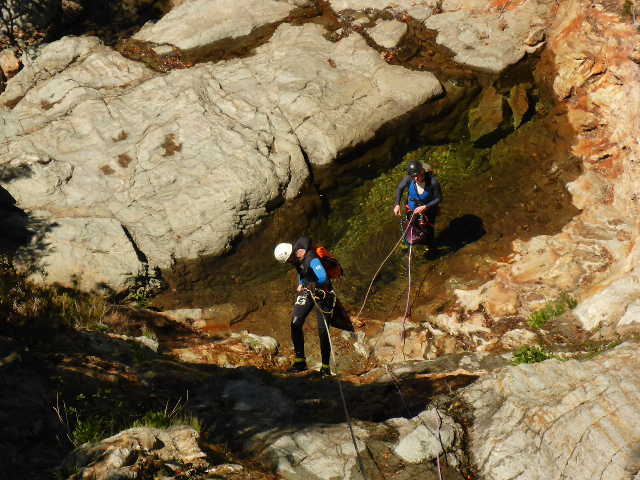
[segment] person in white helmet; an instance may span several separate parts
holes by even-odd
[[[309,237],[302,236],[293,243],[280,243],[275,247],[274,256],[279,262],[292,264],[298,272],[298,282],[296,298],[293,307],[293,312],[291,326],[291,335],[295,353],[295,358],[290,371],[298,372],[307,370],[305,351],[303,327],[305,320],[315,305],[316,307],[317,321],[321,352],[322,364],[320,372],[323,376],[331,375],[331,370],[329,365],[331,349],[327,326],[333,324],[339,328],[352,331],[353,327],[344,309],[337,300],[329,277],[320,259],[313,248]],[[341,325],[335,324],[337,319]]]

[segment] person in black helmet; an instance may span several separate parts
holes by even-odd
[[[348,314],[337,298],[329,277],[315,250],[309,237],[302,236],[293,243],[279,243],[274,250],[274,256],[279,262],[292,264],[298,272],[298,286],[293,308],[291,327],[291,335],[295,353],[295,358],[290,371],[299,372],[307,369],[303,328],[306,318],[315,306],[316,311],[322,363],[320,371],[321,375],[326,376],[331,375],[330,363],[331,347],[327,326],[333,326],[344,330],[353,331],[353,326]]]
[[[399,182],[396,192],[396,199],[393,211],[396,216],[400,216],[402,212],[401,204],[404,191],[408,190],[406,209],[407,220],[413,218],[413,224],[424,233],[424,243],[428,246],[433,246],[434,240],[436,219],[439,212],[439,206],[442,200],[442,194],[440,185],[435,174],[432,173],[430,165],[417,161],[410,161],[407,168],[407,175]]]

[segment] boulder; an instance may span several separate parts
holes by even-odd
[[[212,64],[206,63],[162,75],[123,57],[94,38],[68,37],[40,49],[36,58],[26,60],[24,69],[10,80],[0,102],[13,108],[0,110],[1,137],[6,146],[0,153],[0,166],[29,173],[6,179],[2,186],[17,200],[16,206],[28,212],[37,211],[52,227],[44,232],[41,245],[56,246],[60,236],[69,240],[64,249],[41,249],[41,266],[59,283],[70,283],[73,267],[91,266],[80,271],[81,288],[93,288],[98,280],[117,290],[147,262],[150,267],[169,268],[175,259],[227,252],[236,236],[251,232],[273,206],[298,195],[309,174],[305,154],[311,165],[329,165],[344,151],[371,139],[381,126],[439,95],[443,89],[433,74],[389,65],[357,34],[333,44],[325,39],[320,25],[308,24],[298,27],[283,24],[253,57]],[[99,232],[102,249],[94,250],[95,235],[82,232]],[[101,253],[90,261],[84,253]]]
[[[516,63],[524,57],[526,53],[535,51],[542,40],[530,45],[536,38],[530,37],[532,30],[538,30],[551,13],[551,2],[544,0],[530,0],[522,2],[487,2],[476,0],[466,1],[454,0],[443,2],[443,12],[426,19],[425,26],[438,32],[436,41],[453,51],[455,55],[454,60],[459,63],[482,70],[497,73]]]
[[[381,21],[374,27],[368,30],[368,33],[375,42],[382,47],[389,49],[396,47],[398,43],[407,31],[407,26],[406,24],[396,20],[392,20],[388,21]]]
[[[463,390],[462,397],[472,407],[475,420],[469,432],[471,459],[478,466],[480,476],[488,480],[504,480],[518,478],[538,480],[606,478],[612,480],[632,478],[640,468],[637,446],[640,441],[640,391],[637,373],[640,363],[640,345],[633,343],[626,343],[589,361],[570,360],[563,362],[554,359],[539,363],[514,366],[493,372]]]
[[[183,3],[172,10],[155,23],[148,23],[137,33],[133,37],[134,39],[162,44],[167,43],[182,49],[188,49],[205,46],[221,39],[230,39],[250,34],[257,27],[283,20],[294,7],[289,3],[278,0],[240,0],[233,2],[222,0],[194,0]]]
[[[17,58],[14,50],[10,48],[6,48],[0,52],[0,69],[6,78],[10,78],[16,74],[21,66],[20,60]]]
[[[64,461],[62,467],[68,471],[78,471],[72,478],[92,478],[96,480],[107,480],[115,478],[133,478],[148,457],[156,457],[163,462],[183,462],[185,466],[194,465],[207,465],[205,460],[206,455],[198,446],[199,433],[191,427],[184,425],[178,425],[163,429],[144,427],[137,427],[126,430],[99,442],[85,444],[72,452]]]

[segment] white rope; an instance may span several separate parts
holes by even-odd
[[[387,256],[380,265],[374,274],[372,278],[364,298],[363,303],[356,317],[359,318],[364,308],[368,298],[371,289],[374,282],[376,278],[383,266],[391,256],[400,243],[403,241],[408,230],[412,223],[413,219],[416,213],[412,211],[412,215],[409,221],[400,238],[396,243]]]
[[[342,383],[336,374],[335,378],[339,388],[339,391],[352,442],[354,446],[359,468],[363,479],[366,479],[364,465],[357,446],[357,442],[355,434],[353,430],[352,421],[348,409],[342,386]],[[335,355],[328,324],[326,318],[325,313],[317,302],[312,292],[310,292],[312,298],[316,306],[319,310],[323,320],[329,342],[330,349],[331,361],[333,364],[333,368],[337,371]],[[334,297],[336,295],[334,291]]]

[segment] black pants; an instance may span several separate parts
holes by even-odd
[[[316,307],[317,324],[320,344],[322,363],[328,365],[330,360],[331,348],[327,326],[333,326],[345,330],[353,331],[353,326],[351,323],[349,316],[335,296],[333,291],[327,292],[317,291],[315,303],[309,291],[305,291],[297,295],[293,307],[293,316],[291,324],[291,335],[295,353],[297,358],[305,358],[305,352],[303,326],[307,317],[313,308]]]

